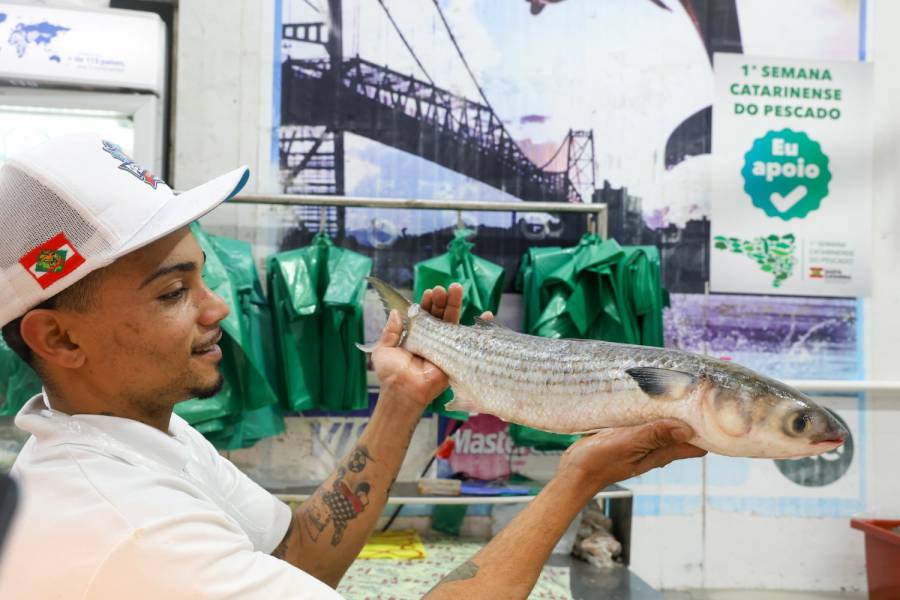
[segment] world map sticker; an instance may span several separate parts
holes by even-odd
[[[50,50],[50,46],[60,33],[69,32],[70,28],[59,25],[52,24],[46,21],[31,23],[17,22],[6,42],[15,49],[18,58],[23,58],[30,47],[43,47],[48,50],[48,59],[53,62],[61,62],[60,55]],[[0,22],[6,21],[7,13],[0,13]]]
[[[750,150],[746,153],[742,174],[744,182],[744,190],[750,197],[754,206],[761,209],[770,217],[783,219],[804,218],[817,209],[828,194],[831,175],[828,158],[822,150],[820,144],[805,133],[786,128],[779,131],[769,131],[762,137],[755,140]]]

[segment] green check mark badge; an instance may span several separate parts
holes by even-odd
[[[770,199],[775,208],[781,213],[787,213],[790,209],[807,196],[808,190],[805,185],[800,184],[787,194],[783,196],[778,192],[772,192]]]
[[[751,149],[746,153],[742,174],[744,181],[744,189],[756,207],[761,209],[769,216],[787,221],[794,218],[804,218],[817,209],[828,194],[828,185],[831,179],[828,159],[817,142],[811,139],[806,133],[784,129],[780,131],[769,131],[762,137],[755,140]]]

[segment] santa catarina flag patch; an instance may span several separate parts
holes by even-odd
[[[20,263],[35,279],[41,286],[45,289],[83,264],[85,260],[76,250],[63,233],[59,233],[48,241],[35,248],[20,259]]]

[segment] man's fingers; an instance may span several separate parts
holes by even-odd
[[[441,286],[436,286],[431,290],[432,304],[429,312],[436,318],[443,318],[444,311],[447,303],[447,291]]]
[[[447,298],[445,310],[443,315],[443,319],[448,322],[454,323],[458,323],[461,316],[463,295],[463,287],[458,283],[454,283],[450,285],[447,294]]]
[[[419,304],[425,312],[430,313],[432,308],[433,300],[432,289],[428,289],[424,291],[424,292]]]
[[[638,435],[649,451],[685,442],[691,439],[694,435],[692,428],[684,422],[674,419],[662,419],[645,424],[639,428]]]
[[[422,309],[436,318],[442,319],[449,322],[458,323],[461,316],[463,293],[463,289],[461,285],[457,283],[450,284],[449,290],[441,286],[435,286],[435,287],[424,291],[421,299],[419,303]]]
[[[390,347],[394,347],[398,345],[402,331],[402,322],[396,310],[392,310],[390,314],[379,341],[379,346]]]
[[[662,467],[676,460],[701,457],[707,454],[706,451],[690,444],[684,443],[679,443],[654,450],[641,460],[637,465],[637,472],[642,473],[652,469]]]
[[[480,319],[489,321],[494,319],[494,314],[490,311],[485,311],[480,315]]]

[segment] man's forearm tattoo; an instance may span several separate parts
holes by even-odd
[[[296,516],[292,516],[289,526],[285,535],[279,545],[272,551],[271,555],[277,558],[284,559],[288,548],[295,524]]]
[[[446,583],[471,579],[475,577],[479,569],[479,567],[470,559],[449,573],[436,584],[429,592]]]
[[[362,445],[358,445],[353,451],[348,460],[347,467],[351,472],[358,473],[362,472],[365,469],[367,462],[372,460],[366,447]]]
[[[345,481],[348,471],[358,474],[364,471],[369,462],[375,462],[364,445],[357,445],[351,453],[346,465],[339,467],[336,478],[332,484],[331,490],[317,492],[307,503],[303,521],[305,532],[316,542],[329,523],[334,527],[330,543],[335,546],[340,543],[349,522],[363,512],[369,503],[370,483],[363,481],[349,484]]]

